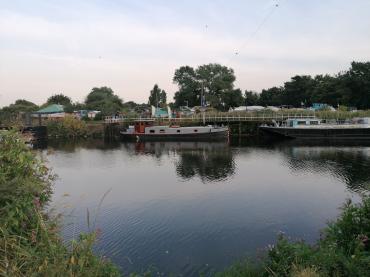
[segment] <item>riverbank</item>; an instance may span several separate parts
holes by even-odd
[[[107,260],[94,254],[92,250],[93,245],[99,234],[95,229],[89,233],[81,234],[77,240],[72,241],[69,247],[63,244],[59,232],[60,227],[59,216],[48,213],[47,208],[53,192],[52,185],[55,177],[44,164],[25,144],[18,134],[11,132],[2,132],[0,139],[0,276],[120,276],[117,268]]]

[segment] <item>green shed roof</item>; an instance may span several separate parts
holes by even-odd
[[[48,114],[55,113],[59,113],[64,112],[64,110],[63,105],[53,104],[51,105],[50,105],[44,108],[37,111],[35,112],[37,113]]]
[[[168,116],[168,113],[166,109],[158,108],[156,108],[155,115],[155,117]]]

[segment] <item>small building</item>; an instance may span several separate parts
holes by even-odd
[[[86,117],[90,119],[94,119],[96,116],[96,115],[100,113],[100,111],[94,110],[78,110],[80,111],[75,111],[74,113],[77,117],[81,119],[82,118],[86,118]]]
[[[48,106],[33,113],[32,112],[32,117],[39,117],[37,118],[56,120],[63,118],[66,116],[63,105],[55,104],[53,104]]]

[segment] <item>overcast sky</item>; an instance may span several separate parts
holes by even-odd
[[[75,101],[82,101],[94,86],[109,86],[126,101],[146,102],[151,88],[156,83],[168,93],[171,100],[177,87],[171,82],[175,69],[183,65],[197,66],[201,64],[217,62],[233,68],[237,77],[236,88],[259,91],[263,88],[281,85],[295,74],[307,74],[336,73],[349,68],[351,60],[370,61],[370,0],[281,0],[196,0],[110,0],[65,0],[61,1],[47,0],[0,0],[0,106],[8,105],[21,97],[41,105],[51,94],[62,93],[69,96]]]

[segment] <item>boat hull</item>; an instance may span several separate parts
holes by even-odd
[[[228,129],[222,129],[224,130],[219,130],[208,133],[201,133],[179,134],[154,134],[138,133],[128,134],[121,131],[121,136],[122,140],[141,141],[218,141],[227,140],[229,133]]]
[[[303,139],[307,140],[316,139],[350,140],[370,140],[370,128],[363,128],[359,127],[355,128],[337,128],[333,127],[329,128],[298,128],[282,127],[260,126],[260,130],[270,135],[282,138],[288,138]]]

